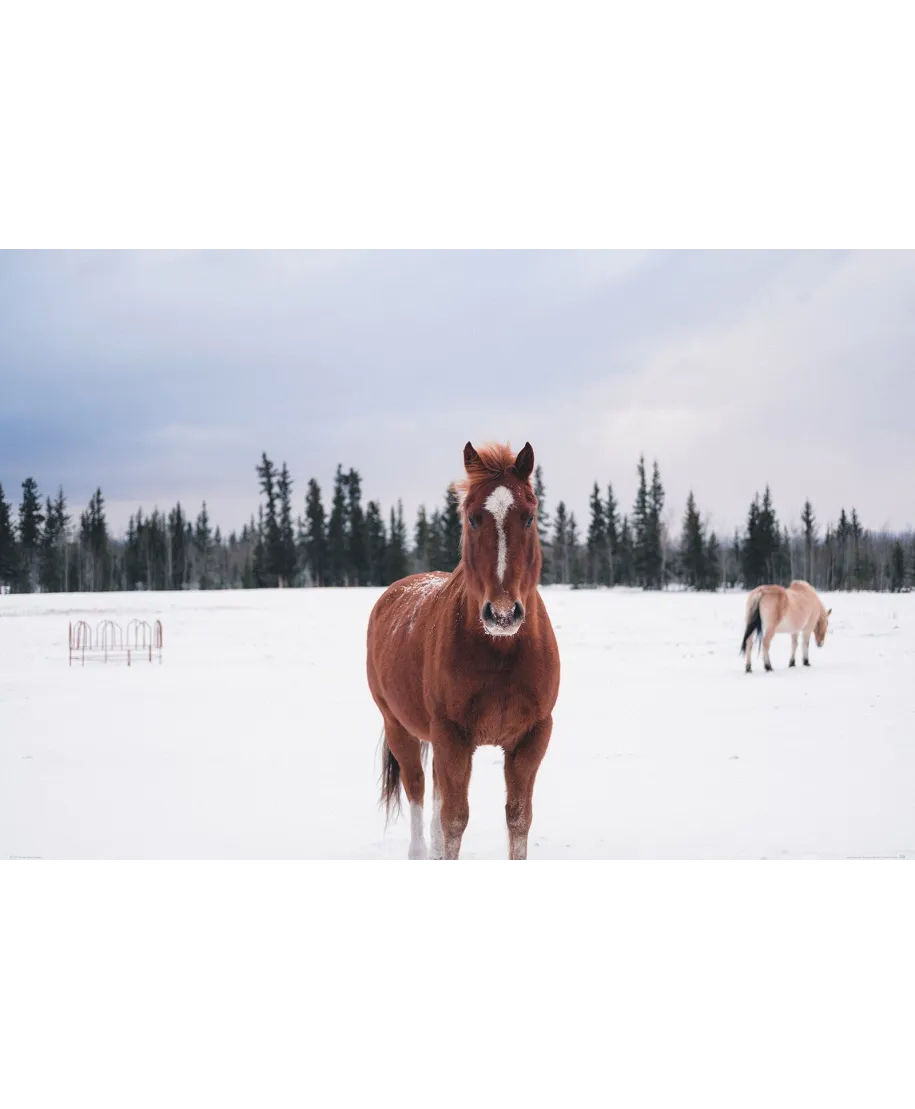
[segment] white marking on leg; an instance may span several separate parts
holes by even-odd
[[[497,572],[499,581],[503,583],[507,565],[507,543],[505,531],[505,517],[515,501],[511,492],[506,486],[500,486],[493,491],[487,499],[484,506],[493,516],[496,524],[498,541]]]
[[[414,802],[410,802],[411,830],[411,840],[408,855],[408,859],[426,859],[428,854],[424,836],[423,823],[423,806]]]
[[[431,858],[436,859],[443,859],[444,855],[444,840],[441,819],[441,797],[436,794],[433,798],[433,804],[430,830],[431,850]]]

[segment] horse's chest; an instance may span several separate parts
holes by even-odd
[[[497,685],[479,691],[466,702],[462,715],[464,727],[475,745],[509,745],[528,732],[537,719],[537,712],[531,696],[526,692],[509,684],[501,688]]]

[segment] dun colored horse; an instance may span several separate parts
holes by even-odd
[[[794,667],[799,634],[803,642],[803,664],[809,666],[809,640],[813,633],[818,647],[822,647],[825,640],[831,609],[827,610],[812,587],[804,581],[793,581],[787,589],[776,585],[767,585],[756,588],[748,596],[746,610],[746,628],[740,650],[746,654],[746,671],[751,673],[751,652],[754,635],[761,639],[765,670],[772,671],[769,649],[774,634],[786,633],[791,635],[792,647],[789,667]]]
[[[489,445],[476,450],[469,441],[464,448],[466,479],[456,487],[462,500],[462,559],[453,573],[414,574],[391,585],[374,605],[367,629],[367,672],[369,687],[384,720],[382,798],[388,817],[400,807],[401,782],[408,797],[411,820],[410,858],[427,858],[423,827],[425,745],[432,746],[433,804],[431,822],[431,857],[457,859],[469,817],[468,793],[474,749],[485,744],[503,747],[510,859],[526,859],[535,778],[551,737],[553,708],[558,695],[560,666],[555,636],[537,586],[542,560],[536,524],[537,501],[530,483],[535,458],[529,442],[516,457],[507,446]]]

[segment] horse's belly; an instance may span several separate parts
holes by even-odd
[[[803,629],[805,621],[803,615],[789,610],[776,628],[776,633],[796,634],[800,633]]]

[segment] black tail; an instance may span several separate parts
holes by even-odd
[[[382,732],[381,804],[385,807],[386,817],[386,823],[401,813],[401,773],[399,764],[393,755]]]
[[[754,602],[740,648],[740,653],[744,652],[747,643],[754,634],[760,639],[762,636],[762,626],[760,612],[760,598],[756,597]]]

